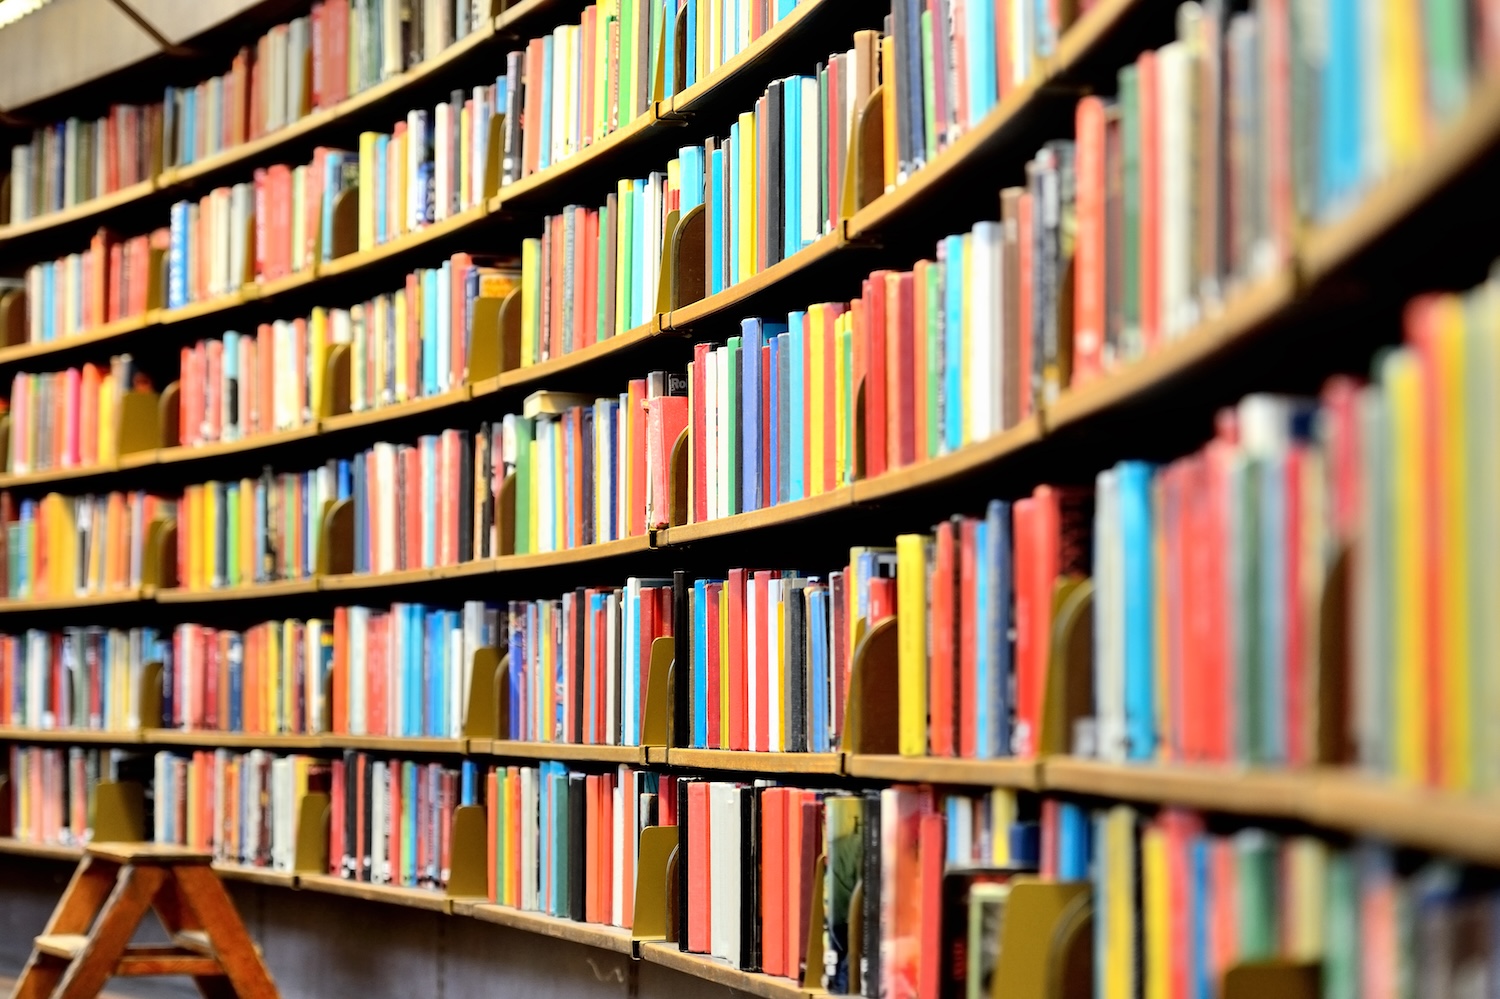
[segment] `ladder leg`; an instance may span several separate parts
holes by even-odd
[[[279,999],[279,995],[241,920],[238,912],[218,877],[208,866],[184,866],[173,870],[189,906],[200,919],[238,999]]]
[[[87,855],[76,869],[45,929],[45,934],[65,934],[86,933],[115,885],[119,864]],[[34,951],[12,991],[12,999],[48,999],[66,967],[56,960],[43,958]]]
[[[202,922],[189,904],[176,877],[170,876],[164,880],[153,902],[153,907],[168,934],[173,936],[184,931],[203,930]],[[222,975],[208,976],[194,976],[194,983],[203,999],[236,999],[235,991],[227,978]]]
[[[116,885],[105,904],[84,948],[69,966],[54,994],[54,999],[94,999],[114,972],[141,919],[149,908],[167,873],[160,867],[129,865],[122,868]]]

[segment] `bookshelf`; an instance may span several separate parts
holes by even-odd
[[[260,615],[260,603],[322,612],[356,601],[451,599],[455,593],[535,597],[557,579],[605,580],[709,562],[723,568],[761,560],[824,532],[855,544],[870,523],[947,516],[999,482],[1009,496],[1053,480],[1048,471],[1079,461],[1076,443],[1247,350],[1270,328],[1314,328],[1351,291],[1341,280],[1356,262],[1389,248],[1405,224],[1468,175],[1500,140],[1500,85],[1492,75],[1476,85],[1461,115],[1443,127],[1418,162],[1370,185],[1338,220],[1299,228],[1286,258],[1255,281],[1231,288],[1193,327],[1137,360],[1044,399],[1006,429],[958,448],[803,498],[694,523],[667,522],[625,538],[545,552],[495,555],[456,564],[376,573],[321,571],[305,578],[209,590],[158,584],[86,596],[0,601],[0,617],[23,629],[41,611],[70,626],[106,609],[138,612],[168,626],[205,614]],[[596,772],[623,766],[711,778],[739,774],[804,787],[874,788],[894,783],[1005,790],[1091,808],[1123,803],[1200,812],[1241,824],[1264,823],[1382,841],[1481,866],[1500,866],[1500,814],[1489,794],[1432,790],[1327,762],[1277,768],[1149,762],[1117,764],[1053,753],[993,759],[866,752],[770,752],[681,746],[681,731],[664,745],[607,745],[497,738],[219,732],[148,727],[131,732],[7,727],[0,730],[4,744],[383,754],[484,767],[498,761],[560,761]],[[344,441],[402,434],[407,427],[486,418],[536,389],[590,388],[660,356],[684,357],[692,343],[721,344],[740,316],[814,302],[821,282],[856,290],[846,279],[891,258],[897,245],[994,214],[988,206],[954,219],[954,194],[989,169],[1016,167],[1056,130],[1056,109],[1106,72],[1159,12],[1146,0],[1099,0],[1060,36],[1056,49],[984,117],[894,189],[863,199],[854,169],[835,228],[719,293],[657,309],[644,325],[527,367],[510,366],[440,393],[366,411],[322,413],[292,429],[193,448],[164,441],[96,465],[0,475],[0,488],[29,496],[83,482],[135,489],[190,476],[194,465],[258,468],[297,448],[342,455]],[[166,343],[346,293],[352,285],[432,262],[458,241],[499,242],[533,230],[534,215],[592,200],[602,184],[715,129],[787,66],[841,42],[850,3],[806,0],[713,73],[671,96],[653,95],[647,110],[565,160],[491,191],[470,208],[379,245],[321,261],[306,271],[175,309],[157,309],[56,342],[0,346],[0,370],[131,348],[158,337]],[[571,5],[524,0],[432,59],[283,129],[98,199],[0,230],[0,257],[21,262],[33,236],[67,231],[231,177],[400,105],[407,96],[466,70],[519,29],[576,14]],[[662,941],[632,939],[630,931],[416,888],[358,882],[312,871],[287,872],[216,864],[226,878],[470,918],[638,959],[755,996],[810,996],[820,991],[786,977],[758,974]],[[0,853],[63,861],[77,858],[77,849],[0,838]],[[350,565],[343,552],[320,552],[318,566]],[[502,357],[512,331],[496,329]]]

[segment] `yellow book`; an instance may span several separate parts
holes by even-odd
[[[991,830],[1008,830],[1016,821],[1017,803],[1015,791],[1005,788],[994,788],[989,794]],[[1009,867],[1012,863],[1009,835],[991,835],[990,865],[998,867]]]
[[[1470,711],[1477,693],[1471,682],[1471,638],[1469,568],[1470,550],[1479,539],[1468,531],[1469,484],[1467,398],[1464,373],[1472,359],[1465,355],[1466,328],[1463,301],[1458,295],[1445,295],[1440,299],[1435,343],[1437,379],[1438,494],[1444,507],[1438,514],[1441,550],[1437,553],[1442,570],[1437,626],[1441,637],[1442,659],[1440,666],[1444,715],[1442,773],[1444,786],[1457,790],[1473,790],[1476,755]]]
[[[406,136],[392,134],[388,143],[386,205],[387,242],[394,233],[399,235],[408,233],[412,227],[411,217],[407,210],[408,202],[408,159],[406,149]]]
[[[375,197],[376,157],[376,144],[379,132],[361,132],[359,143],[358,196],[358,250],[366,250],[375,246],[375,229],[376,207]]]
[[[295,625],[292,620],[282,621],[283,637],[281,646],[282,660],[280,668],[281,684],[281,708],[279,720],[283,729],[290,730],[296,715],[296,705],[295,692],[298,688],[295,666],[296,654]]]
[[[1157,823],[1150,823],[1141,832],[1141,853],[1145,965],[1144,999],[1171,999],[1171,963],[1172,945],[1170,927],[1171,912],[1168,857],[1165,832]]]
[[[849,391],[848,359],[846,352],[850,337],[849,331],[852,314],[846,311],[835,320],[835,356],[833,360],[835,375],[835,399],[829,401],[834,405],[835,415],[834,463],[836,484],[841,485],[853,479],[848,466],[849,447],[846,435],[849,425],[846,405]]]
[[[310,399],[314,418],[320,418],[323,411],[323,399],[324,375],[327,365],[329,332],[327,310],[321,306],[316,306],[310,312],[308,337],[311,356],[311,369],[309,379]]]
[[[211,481],[205,485],[204,493],[203,522],[204,530],[199,539],[202,550],[204,577],[204,584],[209,587],[220,586],[226,582],[223,577],[223,568],[217,557],[217,542],[220,526],[224,521],[222,509],[221,483]]]
[[[756,122],[754,113],[743,113],[738,117],[739,136],[735,151],[739,159],[740,177],[739,189],[737,193],[738,217],[744,223],[738,226],[739,273],[741,281],[757,273],[757,256],[756,195],[757,187]]]
[[[523,367],[535,364],[539,360],[541,277],[541,240],[536,238],[529,238],[522,241],[521,323],[520,362]]]
[[[1469,514],[1470,535],[1476,551],[1470,565],[1475,607],[1492,607],[1500,594],[1500,526],[1483,498],[1500,495],[1500,456],[1492,445],[1500,436],[1500,385],[1496,385],[1500,367],[1500,269],[1496,269],[1482,291],[1471,296],[1473,313],[1467,326],[1471,338],[1468,399],[1472,424],[1468,437],[1471,466]],[[1476,638],[1471,654],[1473,702],[1470,707],[1475,736],[1476,786],[1486,792],[1500,787],[1500,678],[1495,678],[1488,667],[1500,657],[1500,620],[1492,613],[1471,613]]]
[[[471,131],[472,126],[470,108],[465,104],[459,108],[459,120],[460,158],[457,171],[459,179],[460,207],[466,208],[473,203],[474,197],[473,183]]]
[[[718,653],[720,677],[719,687],[720,693],[720,721],[719,744],[721,748],[729,748],[729,721],[730,717],[729,700],[730,675],[729,670],[729,589],[726,584],[719,590],[719,619],[718,628],[719,646]]]
[[[1100,999],[1134,999],[1136,992],[1136,873],[1134,849],[1136,814],[1130,806],[1118,805],[1110,809],[1104,821],[1104,890],[1105,932],[1103,968],[1095,972],[1103,977]]]
[[[1287,900],[1283,907],[1286,923],[1283,935],[1289,959],[1301,962],[1316,963],[1325,958],[1326,898],[1328,848],[1325,842],[1313,836],[1294,836],[1287,841],[1285,852],[1288,870],[1286,880]]]
[[[615,334],[621,334],[630,328],[629,315],[629,283],[626,269],[632,253],[632,241],[625,229],[623,212],[628,199],[633,197],[633,183],[626,179],[618,182],[617,191],[616,211],[621,213],[617,226],[615,330]],[[626,420],[627,426],[633,425],[632,421]]]
[[[927,708],[927,553],[931,539],[928,535],[906,534],[897,537],[897,569],[899,730],[897,738],[901,755],[921,756],[926,754],[928,741]]]
[[[281,645],[282,631],[273,623],[264,629],[265,641],[261,675],[265,678],[267,687],[261,702],[263,714],[261,722],[261,731],[269,733],[278,732],[277,719],[282,697],[282,681],[279,670],[281,659]]]
[[[896,47],[892,37],[881,38],[881,79],[885,82],[882,93],[882,100],[884,147],[884,178],[886,191],[893,191],[898,181],[897,118],[897,108],[894,82],[896,78]]]
[[[785,686],[785,621],[784,602],[777,600],[776,605],[776,635],[775,646],[776,668],[776,681],[774,690],[777,701],[776,721],[770,741],[772,750],[784,751],[786,746],[785,733],[786,729],[785,720],[786,695]]]
[[[1423,578],[1427,562],[1424,459],[1420,362],[1412,350],[1400,349],[1385,356],[1380,377],[1388,395],[1390,430],[1390,483],[1392,531],[1389,609],[1392,615],[1393,716],[1396,774],[1410,781],[1423,781],[1427,775],[1427,686],[1424,676],[1424,645],[1429,626]]]
[[[805,493],[810,496],[823,493],[825,461],[829,459],[825,454],[825,436],[823,432],[823,415],[830,400],[825,399],[825,372],[827,363],[824,333],[827,314],[826,305],[817,305],[806,310],[807,325],[809,368],[806,374],[809,403],[805,416],[808,442],[807,466],[809,474],[805,483]]]
[[[259,554],[255,549],[254,531],[247,530],[242,532],[239,538],[240,550],[240,564],[244,575],[253,581],[259,561]],[[246,478],[240,482],[240,494],[249,514],[246,523],[253,523],[254,513],[255,480]]]
[[[115,438],[116,424],[115,401],[116,392],[113,374],[106,374],[100,379],[97,410],[99,414],[99,422],[97,428],[98,449],[101,462],[108,462],[116,457],[116,442]]]
[[[1385,51],[1380,62],[1383,85],[1385,115],[1384,126],[1386,150],[1393,166],[1409,162],[1424,152],[1425,129],[1423,104],[1425,91],[1422,46],[1424,34],[1420,0],[1382,0]]]

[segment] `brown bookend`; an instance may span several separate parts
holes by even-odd
[[[467,739],[494,739],[502,736],[498,715],[497,666],[502,662],[498,650],[490,645],[476,649],[471,667],[468,696],[462,734]]]
[[[671,692],[672,670],[675,653],[674,639],[670,636],[653,639],[648,669],[646,698],[641,729],[641,745],[669,747],[672,735]]]
[[[485,808],[479,805],[465,805],[455,808],[452,821],[449,875],[446,890],[448,898],[488,899],[488,879],[487,818]]]
[[[1351,554],[1348,544],[1340,546],[1325,578],[1317,609],[1317,671],[1314,701],[1317,707],[1315,742],[1318,763],[1334,765],[1354,762],[1350,720],[1352,711],[1350,696],[1352,661],[1349,631]]]
[[[850,896],[847,931],[848,994],[854,996],[863,996],[862,965],[862,946],[864,933],[863,920],[863,903],[864,885],[861,879],[856,884]]]
[[[157,518],[148,527],[142,567],[142,583],[145,588],[155,591],[176,588],[179,583],[177,576],[177,526],[175,520]]]
[[[1075,898],[1089,895],[1092,887],[1086,883],[1047,883],[1028,877],[1018,877],[1012,882],[1001,930],[1001,945],[991,993],[994,999],[1013,996],[1043,996],[1053,942],[1066,927],[1064,918]]]
[[[638,942],[668,939],[671,927],[668,916],[672,893],[669,886],[669,864],[674,860],[678,843],[678,828],[674,826],[654,826],[645,828],[640,833],[635,894],[632,940]]]
[[[656,308],[657,313],[669,313],[673,307],[673,289],[676,284],[675,267],[676,259],[674,251],[675,241],[670,238],[664,240],[661,251]],[[675,234],[680,224],[681,212],[675,209],[668,213],[663,228],[664,233]]]
[[[350,344],[343,343],[332,346],[327,356],[323,373],[323,383],[319,411],[316,415],[318,419],[325,419],[346,414],[352,411],[352,348]]]
[[[4,176],[0,176],[0,226],[11,224],[10,212],[12,185],[11,175],[7,172]]]
[[[24,289],[13,289],[0,294],[0,347],[16,346],[26,342],[27,325],[26,304],[26,295]]]
[[[469,347],[468,382],[472,384],[484,381],[519,367],[521,290],[517,288],[503,299],[481,298],[476,301],[471,329],[471,339]]]
[[[164,669],[163,663],[157,661],[144,664],[139,683],[140,685],[137,693],[139,709],[139,728],[143,730],[165,727],[165,723],[163,707],[164,697],[163,685]]]
[[[678,12],[674,27],[673,38],[674,79],[677,83],[680,91],[687,74],[687,11],[685,6]]]
[[[0,837],[10,838],[14,832],[14,818],[12,812],[12,804],[13,798],[7,773],[0,772]]]
[[[139,783],[102,781],[94,789],[94,801],[93,842],[142,842],[146,840],[144,802],[144,789]]]
[[[294,873],[325,875],[331,873],[329,851],[331,812],[330,796],[324,792],[309,792],[303,796],[299,802],[293,867]]]
[[[680,527],[688,524],[691,507],[691,465],[690,429],[684,428],[672,447],[670,470],[671,485],[669,519],[671,527]]]
[[[671,236],[672,281],[669,308],[661,311],[677,310],[704,298],[707,292],[706,208],[700,203],[680,219]]]
[[[11,436],[11,418],[9,413],[2,413],[0,417],[0,469],[9,469],[9,447]]]
[[[513,472],[506,475],[502,482],[497,498],[496,511],[496,526],[498,530],[498,556],[516,555],[516,476]]]
[[[801,985],[806,989],[821,989],[824,967],[824,931],[826,916],[825,880],[827,865],[827,854],[818,854],[815,864],[805,949],[806,959]]]
[[[178,443],[163,444],[160,420],[160,395],[155,392],[132,390],[124,393],[120,398],[117,419],[116,439],[117,457],[152,450]]]
[[[1094,936],[1093,903],[1091,894],[1079,894],[1072,899],[1059,918],[1056,932],[1053,936],[1048,956],[1046,984],[1043,999],[1092,999],[1094,992]]]
[[[666,867],[666,942],[679,943],[683,915],[679,910],[679,887],[682,876],[680,846],[676,846],[672,850]],[[639,911],[637,907],[637,920]]]
[[[500,369],[501,373],[520,368],[523,300],[521,291],[518,287],[501,301],[499,316]]]
[[[174,380],[161,392],[158,407],[158,423],[159,421],[161,447],[175,447],[181,442],[181,431],[180,382]]]
[[[1077,720],[1091,715],[1093,699],[1093,585],[1091,580],[1064,579],[1057,581],[1053,602],[1053,621],[1041,729],[1038,744],[1041,755],[1066,754],[1072,751],[1073,734]]]
[[[1236,965],[1226,971],[1222,999],[1316,999],[1321,993],[1321,975],[1319,965],[1294,963],[1287,961],[1268,961]]]
[[[483,192],[486,199],[496,196],[499,192],[501,184],[503,156],[505,118],[503,113],[491,114],[487,142]]]
[[[242,271],[235,283],[235,288],[240,289],[254,285],[257,279],[256,268],[256,227],[252,213],[250,224],[246,226],[243,236],[243,264]]]
[[[842,195],[842,216],[847,220],[884,193],[884,124],[883,107],[884,83],[874,90],[862,108],[858,110],[852,133],[853,149],[847,159]]]
[[[859,754],[895,754],[899,752],[898,733],[900,702],[898,676],[898,637],[897,618],[891,617],[876,623],[858,642],[851,667],[844,728],[844,752]]]
[[[165,247],[148,246],[148,275],[147,310],[164,309],[167,303],[167,255]]]
[[[341,575],[353,572],[354,522],[354,511],[352,500],[346,499],[326,503],[322,515],[322,524],[315,566],[317,575]]]
[[[867,420],[866,408],[867,376],[859,379],[856,390],[854,414],[854,480],[860,481],[866,478]]]
[[[322,678],[320,685],[321,701],[317,722],[318,727],[317,731],[321,733],[331,733],[333,729],[333,709],[335,676],[334,671],[330,669]]]
[[[341,192],[335,199],[332,214],[332,225],[331,258],[336,259],[358,251],[359,232],[358,217],[359,195],[358,186],[353,186]]]

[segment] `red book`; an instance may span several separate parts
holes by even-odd
[[[706,587],[706,636],[708,688],[707,695],[707,747],[715,749],[725,748],[722,741],[721,699],[722,695],[721,687],[722,679],[719,629],[720,619],[720,593],[725,585],[720,582],[709,582]]]
[[[712,346],[706,342],[694,345],[694,360],[691,365],[690,381],[692,388],[692,431],[690,442],[693,464],[693,522],[701,523],[709,519],[707,486],[708,441],[706,399],[706,378]]]
[[[672,457],[677,439],[687,426],[689,401],[685,396],[660,396],[645,401],[647,427],[646,446],[648,450],[647,464],[651,480],[652,507],[646,528],[651,529],[669,526],[670,518]]]
[[[588,775],[585,779],[585,832],[583,848],[585,853],[584,861],[585,875],[585,921],[592,923],[601,923],[600,886],[601,876],[600,861],[602,833],[601,814],[601,778],[597,775]]]
[[[748,676],[746,670],[746,571],[741,567],[728,572],[728,648],[729,670],[729,749],[743,751],[748,749]]]
[[[646,396],[646,380],[633,378],[628,384],[628,405],[629,437],[632,446],[629,458],[629,494],[631,498],[629,516],[630,536],[640,536],[646,534],[646,508],[645,504],[647,463],[646,430],[646,416],[643,402]]]
[[[599,891],[599,922],[609,924],[614,923],[613,872],[614,801],[614,776],[610,774],[601,775],[599,783],[599,822],[597,839]]]
[[[1137,59],[1140,114],[1140,245],[1139,250],[1140,314],[1143,342],[1148,353],[1156,348],[1162,335],[1160,289],[1160,236],[1162,195],[1159,177],[1161,130],[1158,108],[1159,102],[1156,52],[1148,49]]]
[[[912,275],[908,272],[886,274],[885,320],[886,380],[886,417],[891,443],[889,466],[899,468],[916,460],[916,336],[912,326]]]
[[[1019,335],[1017,366],[1020,373],[1020,413],[1024,416],[1035,411],[1033,392],[1035,378],[1033,305],[1032,301],[1033,287],[1032,235],[1033,231],[1033,198],[1027,191],[1018,198],[1019,289],[1019,314],[1018,321]]]
[[[688,809],[687,824],[689,869],[686,873],[688,881],[688,910],[686,919],[688,930],[688,950],[700,953],[709,953],[711,924],[710,913],[711,900],[709,834],[708,783],[695,781],[688,785]]]
[[[837,458],[837,374],[838,338],[836,334],[837,322],[845,310],[844,305],[831,305],[827,307],[823,326],[824,348],[824,395],[823,428],[824,442],[823,491],[828,492],[836,488],[840,474]]]
[[[800,862],[801,846],[804,835],[804,826],[808,817],[802,806],[811,792],[800,789],[789,789],[785,803],[786,836],[785,841],[786,874],[785,895],[785,935],[783,973],[789,977],[800,978],[802,954],[804,950],[806,933],[801,899],[807,890],[803,884],[806,874]]]
[[[784,788],[767,788],[761,796],[761,843],[760,850],[761,872],[762,970],[769,975],[784,976],[786,948],[786,895],[787,883],[786,860],[786,801],[791,792]]]
[[[998,11],[995,17],[997,66],[996,79],[998,87],[997,96],[1001,101],[1010,93],[1013,85],[1014,69],[1012,65],[1009,36],[1010,18],[1008,14],[1003,15]]]
[[[1059,853],[1060,815],[1060,802],[1056,799],[1045,797],[1042,801],[1040,857],[1039,872],[1042,879],[1055,881],[1057,877]]]
[[[1076,233],[1074,279],[1073,384],[1082,386],[1102,374],[1106,299],[1106,237],[1105,198],[1107,179],[1105,147],[1106,113],[1103,98],[1088,94],[1079,100],[1076,110]]]
[[[348,680],[349,658],[348,608],[340,606],[334,610],[334,651],[331,680],[331,713],[332,731],[336,733],[348,733]]]
[[[790,894],[788,901],[790,907],[798,912],[798,931],[789,951],[789,974],[799,980],[803,978],[807,956],[807,938],[812,922],[812,899],[816,862],[823,849],[822,806],[815,792],[803,791],[800,795],[801,822],[799,838],[788,837],[788,847],[793,853],[798,885],[797,891]]]
[[[918,999],[940,999],[943,960],[942,931],[942,877],[944,869],[944,816],[936,811],[921,815],[919,830],[919,854],[920,872],[918,882],[921,894],[920,948],[918,966]]]
[[[1420,630],[1426,683],[1425,742],[1421,751],[1426,754],[1428,782],[1440,786],[1445,780],[1443,740],[1445,732],[1444,710],[1452,681],[1445,676],[1444,666],[1449,656],[1446,646],[1451,639],[1442,629],[1443,609],[1450,598],[1444,587],[1444,532],[1458,529],[1445,524],[1446,491],[1451,477],[1444,472],[1443,454],[1444,408],[1453,388],[1445,375],[1439,340],[1443,335],[1445,303],[1441,295],[1431,294],[1415,297],[1406,307],[1404,321],[1407,342],[1416,350],[1420,359],[1421,405],[1419,451],[1423,481],[1417,509],[1410,514],[1417,520],[1419,560],[1424,605],[1414,616]]]
[[[1036,499],[1029,497],[1016,501],[1013,506],[1014,570],[1016,628],[1016,737],[1017,755],[1025,757],[1034,754],[1037,723],[1040,717],[1039,657],[1045,658],[1047,629],[1045,622],[1046,608],[1042,607],[1037,587],[1038,567],[1043,558],[1037,526],[1039,518]],[[1036,631],[1040,620],[1042,632]]]
[[[866,443],[865,450],[865,477],[873,478],[883,474],[887,467],[889,457],[887,401],[889,397],[887,339],[887,301],[886,284],[889,271],[875,271],[863,284],[865,332],[868,370],[866,379],[865,410]]]
[[[936,526],[930,602],[929,733],[930,752],[936,756],[955,756],[955,620],[955,527],[951,520]]]
[[[774,618],[775,608],[769,599],[770,581],[781,578],[778,571],[759,571],[754,574],[754,596],[756,607],[756,618],[762,636],[757,643],[756,660],[753,666],[757,680],[756,713],[756,723],[754,737],[754,748],[758,751],[768,751],[770,747],[770,725],[772,698],[770,664],[772,654],[771,643],[777,634]]]

